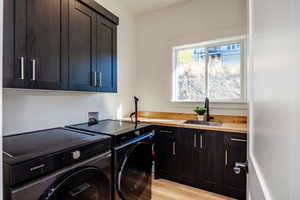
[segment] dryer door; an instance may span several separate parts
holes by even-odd
[[[86,168],[77,169],[65,176],[52,186],[49,189],[39,200],[105,200],[110,199],[110,184],[109,180],[98,168],[94,167],[84,167]]]
[[[151,200],[151,194],[152,164],[153,160],[152,149],[153,144],[151,142],[147,143],[143,142],[139,142],[132,147],[127,154],[120,167],[118,171],[117,182],[117,188],[119,196],[124,200],[141,200],[139,199],[147,200]]]

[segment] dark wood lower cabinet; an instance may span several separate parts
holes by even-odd
[[[158,179],[161,175],[167,178],[172,178],[177,176],[177,169],[178,171],[176,160],[176,145],[175,141],[176,129],[172,128],[166,128],[168,127],[164,128],[158,128],[156,129],[155,142],[156,140],[155,148],[157,153],[156,156],[156,165],[155,167],[156,171],[155,175]]]
[[[192,132],[193,131],[183,129],[179,129],[177,130],[176,139],[176,158],[178,173],[178,180],[182,182],[190,185],[197,186],[197,178],[195,175],[197,172],[197,164],[198,150],[196,146],[197,144],[197,134]]]
[[[236,171],[235,173],[234,169],[235,165],[238,162],[242,163],[246,162],[247,158],[247,139],[246,135],[236,134],[231,133],[233,134],[226,134],[224,137],[224,143],[225,159],[224,178],[224,194],[240,199],[246,199],[246,174],[245,170]]]
[[[223,134],[218,133],[213,131],[201,131],[199,132],[195,131],[198,135],[199,147],[199,151],[197,160],[199,165],[201,166],[197,176],[200,187],[204,189],[218,193],[222,193],[222,175],[224,163],[222,158]]]
[[[243,200],[246,194],[246,175],[243,170],[240,174],[236,174],[233,169],[236,162],[245,162],[246,158],[247,140],[246,135],[212,131],[187,129],[168,127],[157,127],[155,136],[156,144],[155,178],[163,178],[189,185],[195,187],[221,194],[223,194]]]

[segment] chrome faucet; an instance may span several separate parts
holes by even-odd
[[[205,99],[205,106],[204,106],[206,110],[206,121],[210,121],[209,108],[209,99],[207,96]]]

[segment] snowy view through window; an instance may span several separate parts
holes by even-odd
[[[194,47],[196,48],[175,49],[175,101],[203,101],[206,96],[214,100],[241,100],[241,47],[240,43],[232,43],[234,44],[221,45],[213,47],[204,48]]]

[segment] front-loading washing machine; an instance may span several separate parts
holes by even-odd
[[[152,174],[152,169],[154,157],[154,139],[153,141],[154,131],[151,125],[139,123],[133,123],[125,121],[108,119],[99,121],[95,124],[91,125],[87,123],[78,124],[66,126],[75,130],[81,130],[95,134],[112,136],[112,156],[113,160],[112,165],[113,170],[112,172],[113,176],[112,183],[112,196],[113,200],[151,200]]]
[[[46,130],[33,132],[3,137],[4,165],[5,200],[111,200],[111,181],[112,183],[111,165],[112,161],[111,156],[111,138],[108,136],[89,133],[63,128],[57,128]]]

